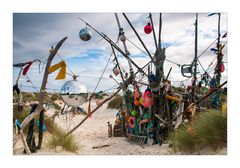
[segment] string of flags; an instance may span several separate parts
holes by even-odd
[[[22,68],[23,68],[22,76],[23,74],[24,76],[28,74],[27,73],[31,66],[34,62],[39,62],[39,71],[40,73],[40,69],[41,63],[42,61],[38,59],[34,59],[33,61],[30,61],[22,63],[13,64],[13,67]]]

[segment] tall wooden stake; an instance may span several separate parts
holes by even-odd
[[[217,86],[221,85],[220,84],[221,77],[221,73],[219,69],[219,67],[222,62],[223,55],[221,51],[220,50],[220,36],[221,38],[220,29],[220,25],[221,13],[218,13],[218,37],[217,48],[218,50],[217,63],[215,70],[216,78]]]
[[[159,18],[159,34],[158,45],[160,49],[161,47],[161,36],[162,22],[162,13],[160,13]]]
[[[195,51],[194,64],[193,62],[194,66],[194,72],[192,86],[192,102],[196,101],[195,100],[196,83],[196,82],[197,76],[196,78],[197,72],[197,50],[198,52],[197,48],[198,42],[197,44],[198,40],[197,42],[198,38],[198,13],[196,13],[195,29]]]
[[[119,30],[119,34],[120,33],[125,36],[123,29],[121,26],[117,13],[115,13],[115,15],[117,22]],[[126,45],[126,41],[122,41],[123,43],[124,48],[126,55],[130,55],[129,51],[128,50]],[[133,74],[133,70],[131,62],[129,59],[130,58],[125,58],[127,59],[130,71],[131,74]]]

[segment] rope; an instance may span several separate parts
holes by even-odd
[[[110,61],[113,54],[113,51],[110,55],[106,65],[105,66],[103,71],[98,81],[96,86],[93,91],[94,94],[101,80],[102,79],[106,69]]]
[[[66,66],[70,71],[72,74],[71,76],[75,77],[76,75],[74,73],[66,63]],[[59,58],[63,61],[66,62],[58,53],[56,53]],[[66,74],[71,75],[69,73]]]
[[[37,87],[35,87],[35,86],[28,76],[27,74],[26,76],[28,80],[31,84],[33,89],[34,89],[38,92],[40,92],[40,87],[38,91]]]
[[[214,43],[218,38],[216,38],[204,51],[196,58],[198,58],[202,56]]]
[[[148,54],[135,44],[130,40],[127,38],[126,39],[133,45],[143,53],[146,55],[148,55]],[[180,67],[181,65],[173,61],[166,59],[165,60],[174,64]]]

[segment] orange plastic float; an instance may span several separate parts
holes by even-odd
[[[128,125],[132,128],[134,128],[134,122],[135,118],[131,116],[132,117],[129,117],[128,121]]]

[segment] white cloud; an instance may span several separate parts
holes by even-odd
[[[86,26],[76,17],[81,17],[98,30],[106,34],[115,42],[118,35],[118,29],[114,14],[110,13],[96,13],[86,14],[82,13],[78,14],[62,14],[46,15],[43,17],[48,17],[47,21],[43,22],[44,19],[36,20],[31,22],[30,20],[23,25],[19,23],[14,24],[14,39],[15,44],[14,53],[14,63],[27,61],[36,58],[47,59],[49,49],[51,45],[55,45],[63,36],[68,36],[68,38],[59,51],[59,54],[64,57],[72,70],[76,73],[83,76],[98,77],[100,76],[109,56],[111,52],[110,45],[104,40],[97,42],[102,38],[92,30],[92,40],[85,42],[80,40],[78,36],[79,30]],[[173,13],[175,14],[163,14],[162,37],[162,41],[173,44],[166,49],[166,58],[180,64],[188,64],[193,60],[194,54],[194,30],[195,14]],[[199,24],[198,45],[199,55],[217,36],[216,30],[217,28],[217,16],[207,17],[207,14],[199,14]],[[146,35],[143,30],[148,21],[148,13],[142,14],[127,14],[127,15],[151,53],[155,53],[155,46],[152,34]],[[128,39],[129,39],[143,50],[144,49],[132,30],[122,15],[118,14],[122,26]],[[174,64],[165,61],[164,66],[165,74],[172,66],[173,68],[170,78],[172,80],[184,80],[180,73],[180,69]],[[106,71],[105,77],[98,88],[105,90],[116,83],[111,79],[106,79],[112,71],[113,65],[111,62]],[[40,86],[42,74],[38,75],[36,80],[37,66],[33,66],[29,72],[29,76],[33,79],[35,85]],[[98,79],[96,78],[79,77],[87,86],[90,91],[95,87]],[[64,81],[54,81],[55,73],[50,75],[48,83],[48,87],[53,88],[60,88]],[[207,51],[200,59],[205,69],[214,56],[211,52]],[[133,60],[141,67],[151,60],[147,57],[133,57]],[[88,52],[92,49],[98,49],[102,51],[100,57],[96,57],[88,58]],[[127,45],[128,49],[132,55],[143,53],[127,41]],[[221,22],[222,32],[225,32],[227,27],[227,18],[226,14],[222,14],[222,18]],[[153,14],[153,17],[156,34],[158,37],[158,24],[159,14]],[[125,58],[120,57],[119,60],[123,69],[128,70],[128,65]],[[86,58],[89,63],[79,61],[73,62],[70,60],[73,58]],[[227,61],[227,54],[225,49],[225,53],[224,60]],[[55,58],[53,63],[59,62],[59,58]],[[17,75],[17,69],[14,72],[14,80]],[[29,19],[25,14],[25,18],[21,19]],[[123,49],[121,42],[119,46]],[[38,17],[44,16],[41,13]],[[222,75],[226,77],[226,72]],[[117,80],[121,81],[118,76]]]

